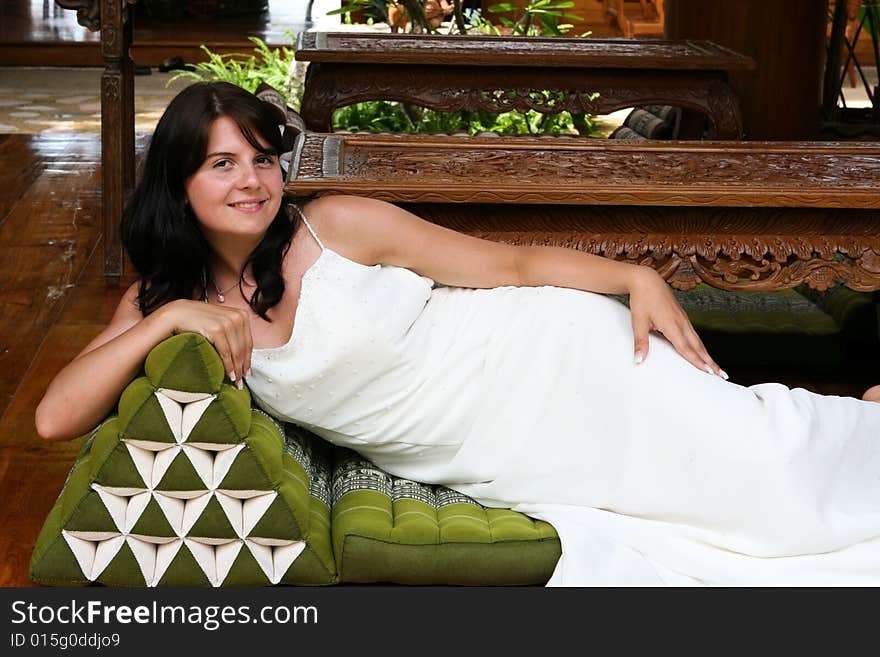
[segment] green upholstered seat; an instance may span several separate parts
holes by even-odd
[[[337,447],[333,477],[332,531],[334,550],[342,582],[389,582],[411,584],[540,584],[548,580],[560,555],[559,539],[554,529],[547,523],[508,509],[486,508],[464,495],[446,487],[427,485],[389,475],[351,450]]]
[[[712,356],[725,367],[755,367],[759,368],[795,366],[799,369],[831,369],[866,361],[866,356],[877,352],[878,332],[878,308],[875,294],[858,292],[839,285],[823,292],[812,290],[805,285],[778,291],[726,291],[702,284],[691,290],[674,292]],[[624,303],[628,303],[627,295],[613,295]]]
[[[144,375],[131,383],[121,395],[117,411],[87,437],[62,491],[45,522],[32,553],[31,576],[37,582],[56,585],[185,586],[323,585],[345,582],[400,582],[424,584],[538,584],[548,580],[561,550],[553,527],[509,510],[488,509],[449,489],[395,479],[346,449],[335,448],[297,426],[280,424],[252,406],[249,393],[225,383],[222,364],[211,345],[195,334],[181,334],[159,344],[146,359]]]
[[[876,345],[878,339],[876,302],[873,294],[856,292],[840,285],[821,293],[804,286],[773,292],[748,291],[730,292],[702,285],[693,290],[677,293],[678,298],[713,357],[719,362],[763,368],[794,365],[819,369],[835,368],[854,358],[854,352],[866,344]]]

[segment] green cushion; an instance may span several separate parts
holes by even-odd
[[[840,286],[819,292],[804,285],[779,291],[726,291],[702,284],[691,290],[674,292],[712,357],[724,367],[789,367],[834,368],[864,361],[866,344],[873,352],[878,336],[878,310],[875,294],[859,292]],[[624,303],[628,303],[628,295],[613,295]]]
[[[692,291],[676,293],[709,351],[722,366],[785,367],[837,368],[850,359],[857,341],[876,343],[877,329],[876,311],[873,296],[840,286],[824,292],[812,291],[805,286],[773,292],[747,291],[728,292],[702,285]],[[808,363],[803,357],[809,354]]]
[[[299,427],[279,424],[251,405],[250,394],[224,382],[222,363],[209,343],[196,334],[181,334],[153,348],[145,364],[145,375],[132,382],[121,395],[117,412],[89,435],[40,534],[31,557],[31,577],[40,584],[83,585],[95,582],[115,586],[246,586],[276,584],[332,584],[338,582],[392,582],[422,584],[539,584],[547,581],[561,552],[558,536],[550,525],[509,510],[485,508],[451,489],[394,478],[348,449],[337,448]]]
[[[87,584],[92,582],[120,586],[178,586],[290,584],[330,584],[337,580],[330,539],[328,495],[314,495],[316,473],[330,471],[325,458],[287,439],[279,425],[265,414],[251,408],[249,393],[224,383],[222,363],[206,340],[194,334],[182,334],[161,343],[152,351],[145,365],[146,376],[134,380],[121,395],[118,412],[88,436],[64,487],[40,533],[31,558],[31,577],[45,584]]]
[[[384,582],[413,584],[509,585],[542,584],[548,580],[561,553],[558,536],[552,526],[508,509],[486,508],[464,495],[446,487],[427,485],[391,476],[350,450],[337,447],[332,485],[333,497],[332,517],[334,550],[342,582]]]
[[[792,288],[773,292],[751,291],[725,291],[706,285],[701,285],[687,292],[676,292],[677,297],[696,328],[708,331],[723,331],[735,334],[769,333],[774,334],[797,333],[807,335],[826,336],[838,333],[840,329],[832,317],[811,301]]]

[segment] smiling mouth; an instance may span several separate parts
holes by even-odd
[[[247,201],[227,204],[233,208],[247,210],[252,210],[261,208],[267,201],[265,200],[253,201]]]

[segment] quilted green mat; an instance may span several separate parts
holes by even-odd
[[[550,525],[506,509],[488,509],[451,489],[394,478],[349,450],[334,447],[299,427],[279,424],[251,404],[250,394],[225,382],[222,364],[212,346],[196,334],[181,334],[159,344],[146,359],[144,375],[131,383],[120,397],[117,414],[108,418],[86,438],[67,480],[38,537],[31,559],[31,579],[49,585],[200,586],[320,585],[341,582],[394,582],[420,584],[542,584],[549,578],[561,551],[558,537]]]

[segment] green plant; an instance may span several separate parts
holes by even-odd
[[[333,114],[332,125],[335,130],[404,132],[467,132],[471,134],[488,131],[504,134],[577,134],[595,136],[593,129],[594,116],[584,113],[572,114],[566,111],[553,114],[544,114],[535,110],[494,113],[483,110],[471,111],[444,112],[387,101],[367,101],[340,108]],[[500,16],[501,24],[507,26],[514,36],[560,36],[571,30],[572,24],[562,22],[567,19],[579,20],[583,18],[563,11],[575,5],[569,0],[529,0],[525,7],[504,3],[489,6],[488,11],[495,13],[521,10],[524,14],[515,22]],[[416,31],[437,32],[425,15],[426,0],[349,0],[344,6],[330,13],[339,14],[349,23],[353,12],[359,11],[377,20],[389,22],[389,6],[396,5],[403,7]],[[469,17],[469,25],[465,25],[460,0],[453,0],[453,19],[449,32],[455,29],[460,33],[473,32],[492,35],[501,35],[501,30],[484,16],[478,13]],[[551,107],[555,102],[550,91],[534,92],[545,97],[535,99]],[[588,36],[591,32],[585,32],[579,36]]]
[[[566,19],[583,21],[582,17],[564,12],[575,5],[571,0],[528,0],[528,4],[524,8],[510,3],[501,3],[489,6],[487,10],[492,13],[508,12],[522,10],[523,14],[516,22],[504,17],[499,17],[500,22],[511,29],[511,33],[516,36],[562,36],[573,28],[573,24],[560,22]],[[590,32],[580,35],[587,36]]]
[[[388,23],[394,31],[406,25],[410,31],[417,33],[437,33],[439,25],[445,16],[441,10],[439,0],[349,0],[340,8],[326,13],[329,15],[341,14],[344,22],[350,24],[352,20],[352,14],[359,11],[365,15],[368,20],[373,19]],[[459,28],[459,32],[463,33],[467,31],[462,14],[459,0],[453,0],[455,25]]]
[[[168,84],[182,77],[187,77],[202,80],[226,81],[254,92],[262,81],[268,84],[283,94],[291,107],[298,110],[302,95],[302,81],[296,73],[295,58],[295,49],[291,47],[269,48],[265,42],[257,37],[248,37],[251,42],[255,44],[254,54],[233,53],[219,54],[212,52],[206,45],[201,45],[201,49],[207,54],[208,61],[194,64],[195,70],[181,71],[171,78]],[[287,30],[288,37],[293,41],[295,36]]]
[[[859,23],[867,33],[875,39],[880,38],[880,3],[876,0],[863,0],[858,9],[857,14],[857,19]]]
[[[534,110],[523,112],[516,110],[498,113],[481,110],[440,111],[388,101],[369,101],[354,104],[340,108],[334,113],[332,121],[334,130],[417,133],[422,132],[466,132],[472,135],[482,132],[494,132],[500,134],[566,134],[596,136],[593,130],[593,118],[590,114],[564,111],[553,114],[544,114]]]
[[[376,19],[387,23],[388,15],[388,0],[347,0],[340,8],[327,12],[327,15],[341,15],[341,19],[344,24],[353,24],[352,13],[361,12],[365,14],[367,19],[371,22]]]
[[[524,7],[508,2],[488,6],[487,11],[493,13],[522,12],[521,17],[515,21],[499,16],[499,22],[510,29],[514,36],[560,36],[569,32],[574,26],[564,20],[584,21],[582,17],[565,12],[575,5],[571,0],[529,0]],[[427,8],[429,0],[348,0],[341,8],[328,12],[328,15],[340,14],[344,22],[351,24],[353,13],[361,12],[371,20],[377,20],[391,24],[389,17],[389,8],[396,6],[404,11],[413,32],[438,33],[438,25],[432,23]],[[452,0],[453,6],[450,33],[454,28],[459,34],[474,31],[490,34],[500,34],[499,30],[486,18],[479,14],[470,17],[467,26],[463,13],[460,0]],[[579,36],[588,36],[589,31]]]
[[[575,134],[594,136],[593,127],[594,117],[586,113],[572,113],[565,111],[544,114],[535,110],[494,113],[485,110],[444,112],[382,100],[357,103],[339,109],[333,114],[332,125],[335,130],[386,132],[467,132],[471,135],[487,131],[504,134]],[[195,71],[182,71],[172,78],[189,77],[199,80],[224,80],[252,91],[263,81],[285,94],[289,106],[299,110],[303,89],[302,77],[295,62],[295,49],[290,47],[271,49],[258,37],[248,37],[255,45],[254,54],[233,53],[225,54],[214,53],[204,45],[200,46],[208,57],[208,61],[195,64]],[[512,33],[519,35],[533,34],[540,28],[559,36],[568,26],[560,23],[559,19],[570,16],[558,10],[573,6],[572,2],[545,0],[530,0],[524,11],[533,18],[518,21],[522,28]],[[349,0],[349,4],[331,13],[344,13],[368,7],[387,16],[387,7],[391,0]],[[471,16],[469,30],[498,35],[500,30],[481,16]],[[560,99],[549,91],[532,92],[535,100],[550,108]],[[409,8],[424,7],[424,0],[405,0]],[[461,0],[454,0],[454,13],[461,17]],[[287,35],[293,43],[294,35],[288,30]]]

